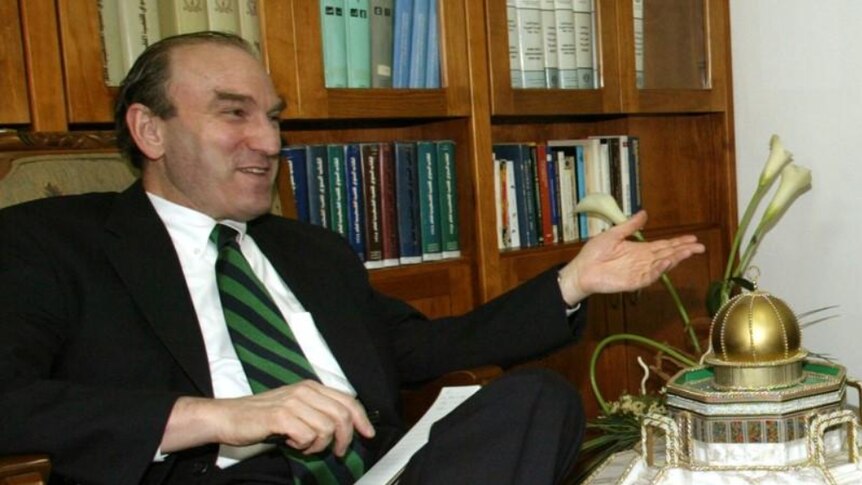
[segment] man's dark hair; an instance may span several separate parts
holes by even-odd
[[[170,78],[170,54],[176,47],[209,43],[239,47],[254,56],[253,48],[243,38],[229,33],[205,31],[167,37],[151,45],[139,56],[121,84],[115,104],[114,113],[117,136],[117,143],[121,152],[128,157],[134,166],[142,168],[144,156],[133,140],[126,122],[126,114],[131,104],[140,103],[147,107],[156,115],[163,119],[168,119],[176,114],[176,109],[167,94],[167,83]]]

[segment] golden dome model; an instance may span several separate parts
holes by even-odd
[[[726,303],[714,317],[710,331],[710,343],[711,351],[704,360],[715,368],[715,386],[720,389],[741,390],[772,389],[797,384],[802,378],[802,361],[808,354],[801,348],[801,333],[797,317],[784,301],[759,289],[751,292],[738,295]]]

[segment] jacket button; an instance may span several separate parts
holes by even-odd
[[[372,424],[377,424],[380,422],[381,416],[381,412],[378,410],[371,410],[367,412],[367,416],[369,420]]]
[[[192,466],[192,471],[193,475],[198,476],[202,476],[208,473],[210,469],[210,463],[203,461],[195,461]]]

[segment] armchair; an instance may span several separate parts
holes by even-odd
[[[121,191],[130,185],[138,176],[137,170],[114,150],[107,148],[81,150],[65,149],[0,152],[0,208],[40,198],[98,191]],[[406,422],[411,424],[418,420],[433,401],[442,387],[460,385],[485,384],[503,373],[499,367],[487,366],[474,369],[456,371],[420,386],[402,391],[403,415]],[[35,485],[47,483],[51,468],[50,459],[47,455],[30,455],[0,456],[0,485]],[[278,214],[295,215],[296,211],[290,186],[282,180],[279,186],[280,197],[274,197],[272,212]]]

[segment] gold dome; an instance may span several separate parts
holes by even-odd
[[[803,361],[808,354],[801,347],[801,334],[798,320],[787,304],[780,299],[762,291],[758,290],[736,296],[725,304],[714,317],[710,331],[711,352],[704,359],[714,370],[714,387],[721,390],[761,390],[774,389],[798,384],[803,378]]]

